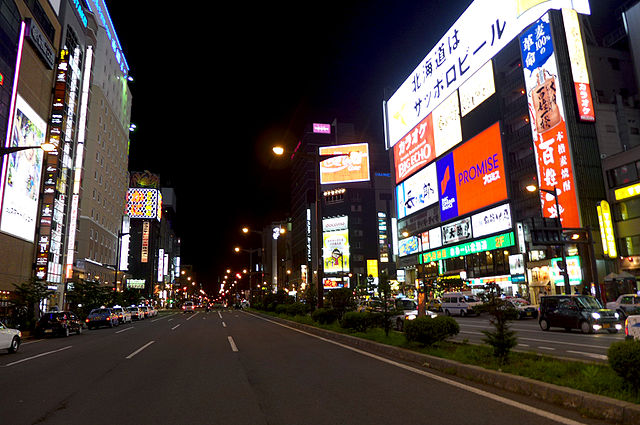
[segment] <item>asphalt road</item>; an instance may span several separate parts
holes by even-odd
[[[370,354],[310,335],[242,311],[225,311],[193,314],[168,314],[116,328],[85,331],[81,336],[25,341],[17,354],[0,353],[0,425],[42,424],[137,424],[323,425],[352,424],[553,424],[602,423],[582,418],[577,413],[486,387],[479,386]]]
[[[561,328],[552,328],[548,331],[542,331],[538,324],[537,319],[524,319],[511,322],[511,329],[517,332],[518,343],[517,350],[528,351],[554,356],[581,360],[607,362],[607,351],[612,342],[625,340],[624,330],[613,335],[604,330],[593,334],[582,334],[578,329],[568,332]],[[456,339],[460,341],[466,339],[472,343],[481,343],[484,337],[483,330],[492,330],[488,315],[483,314],[475,317],[455,317],[460,326],[460,332]]]

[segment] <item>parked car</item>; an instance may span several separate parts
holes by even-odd
[[[395,300],[395,306],[397,311],[402,313],[391,317],[391,322],[395,329],[399,331],[403,331],[404,325],[405,320],[413,320],[418,317],[418,307],[415,301],[411,299],[405,298],[399,298]],[[425,315],[432,317],[432,318],[437,316],[437,314],[431,311],[427,310]]]
[[[56,335],[69,336],[72,331],[77,334],[81,334],[83,326],[82,321],[73,313],[69,311],[56,311],[44,313],[38,322],[35,331],[36,335],[41,337],[49,335]]]
[[[156,308],[154,306],[150,305],[148,307],[147,305],[149,316],[149,317],[153,317],[157,316],[158,312]]]
[[[22,334],[20,330],[10,328],[0,321],[0,349],[7,349],[9,353],[13,353],[17,352],[21,342]]]
[[[616,301],[608,302],[606,304],[606,308],[617,311],[622,318],[629,316],[629,315],[640,314],[640,295],[634,294],[624,294],[617,297]]]
[[[91,311],[87,317],[86,322],[89,329],[99,328],[100,326],[104,326],[111,327],[118,326],[119,322],[117,314],[110,308],[99,308],[91,310]]]
[[[132,320],[143,320],[144,318],[144,314],[138,307],[134,306],[129,306],[126,310],[130,313]]]
[[[148,307],[144,306],[139,306],[138,308],[142,313],[145,319],[149,317],[149,312]]]
[[[640,315],[631,315],[626,318],[625,323],[625,334],[628,339],[633,339],[640,340]]]
[[[619,314],[613,310],[603,308],[602,304],[594,297],[587,295],[554,295],[541,297],[539,317],[539,324],[542,330],[547,331],[551,327],[561,327],[568,331],[572,329],[578,329],[585,333],[591,333],[603,329],[613,333],[618,332],[622,327]]]
[[[462,292],[453,292],[451,293],[445,293],[442,298],[442,311],[447,315],[459,314],[461,316],[465,316],[471,314],[475,314],[479,315],[479,310],[475,308],[482,305],[481,301],[470,293]]]
[[[432,311],[436,311],[437,312],[442,311],[442,302],[441,298],[435,298],[428,301],[427,300],[426,307],[427,309]]]
[[[506,298],[505,302],[507,306],[512,308],[516,311],[517,319],[532,318],[538,318],[538,305],[531,305],[527,300],[519,298]]]
[[[191,301],[187,301],[183,304],[182,308],[184,313],[190,312],[191,313],[195,312],[195,306],[193,302]]]
[[[117,315],[119,323],[123,324],[126,323],[131,323],[132,321],[132,317],[130,312],[120,306],[115,306],[112,308],[115,314]]]

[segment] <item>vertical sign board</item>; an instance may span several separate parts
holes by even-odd
[[[558,202],[560,211],[556,211],[555,197],[551,194],[540,191],[542,209],[544,217],[553,218],[560,216],[563,227],[580,227],[580,222],[570,145],[566,128],[564,104],[560,88],[560,81],[549,22],[549,17],[547,13],[520,36],[520,43],[534,145],[540,189],[558,192]]]
[[[430,114],[425,118],[393,147],[396,184],[398,184],[417,171],[421,169],[435,158],[434,130],[433,126],[432,115]]]
[[[604,231],[605,240],[603,240],[603,246],[606,241],[606,249],[605,251],[609,258],[615,259],[617,256],[617,250],[616,246],[612,220],[610,207],[607,201],[604,200],[600,202],[599,209],[600,215],[601,213],[602,228]]]
[[[589,79],[579,19],[576,10],[562,8],[562,12],[569,55],[575,90],[576,100],[581,121],[594,122],[595,118],[594,108]]]
[[[149,248],[150,230],[150,224],[148,220],[144,220],[143,223],[141,253],[141,263],[147,263],[148,261]]]

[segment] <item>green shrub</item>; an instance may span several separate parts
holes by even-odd
[[[344,314],[341,321],[341,325],[343,328],[353,330],[359,332],[366,332],[367,329],[378,326],[382,323],[382,314],[368,311],[360,312],[351,311]]]
[[[339,313],[337,310],[333,309],[320,308],[315,310],[312,314],[312,319],[317,322],[321,324],[331,324],[339,318]]]
[[[459,325],[453,318],[446,316],[438,316],[434,318],[428,317],[419,317],[413,320],[406,320],[404,326],[405,338],[410,342],[416,342],[427,346],[443,340],[449,337],[459,334]]]
[[[286,314],[293,316],[300,315],[305,315],[309,312],[309,308],[307,304],[297,302],[295,303],[286,305]]]
[[[608,350],[608,361],[613,370],[620,376],[636,391],[640,390],[640,340],[626,340],[613,343]]]
[[[274,310],[276,314],[288,314],[288,305],[284,304],[276,304]]]

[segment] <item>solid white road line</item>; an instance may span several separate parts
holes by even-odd
[[[536,407],[523,404],[518,402],[474,387],[445,377],[439,376],[423,370],[388,359],[359,349],[306,332],[259,316],[253,316],[266,321],[312,337],[341,347],[363,355],[397,367],[455,387],[462,390],[474,393],[478,395],[510,406],[565,425],[586,425],[565,417],[541,410]]]
[[[568,353],[578,354],[593,358],[599,359],[602,360],[606,360],[609,358],[605,355],[602,355],[594,353],[592,353],[577,351],[567,350]]]
[[[545,350],[549,350],[554,351],[555,349],[555,348],[543,346],[538,346],[537,348]]]
[[[151,341],[141,347],[137,350],[132,353],[126,357],[126,359],[130,359],[132,358],[139,353],[155,342],[156,341]]]
[[[233,352],[238,352],[238,349],[232,337],[230,336],[228,336],[228,340],[230,344],[231,348]]]
[[[13,362],[7,364],[4,366],[10,366],[24,362],[44,356],[66,350],[72,347],[73,346],[67,346],[59,349],[46,352],[33,356],[26,358]]]
[[[116,332],[115,332],[116,334],[120,333],[133,329],[133,327],[128,327],[130,328],[123,329]]]
[[[522,337],[518,337],[518,340],[530,341],[539,342],[550,343],[554,344],[575,346],[592,348],[604,350],[608,350],[608,347],[578,343],[565,342],[561,341],[556,341],[545,339],[541,339]],[[479,335],[485,335],[479,332],[467,331],[461,330],[460,333]]]
[[[171,328],[171,330],[174,330],[180,326],[182,324],[177,324],[177,325]]]

